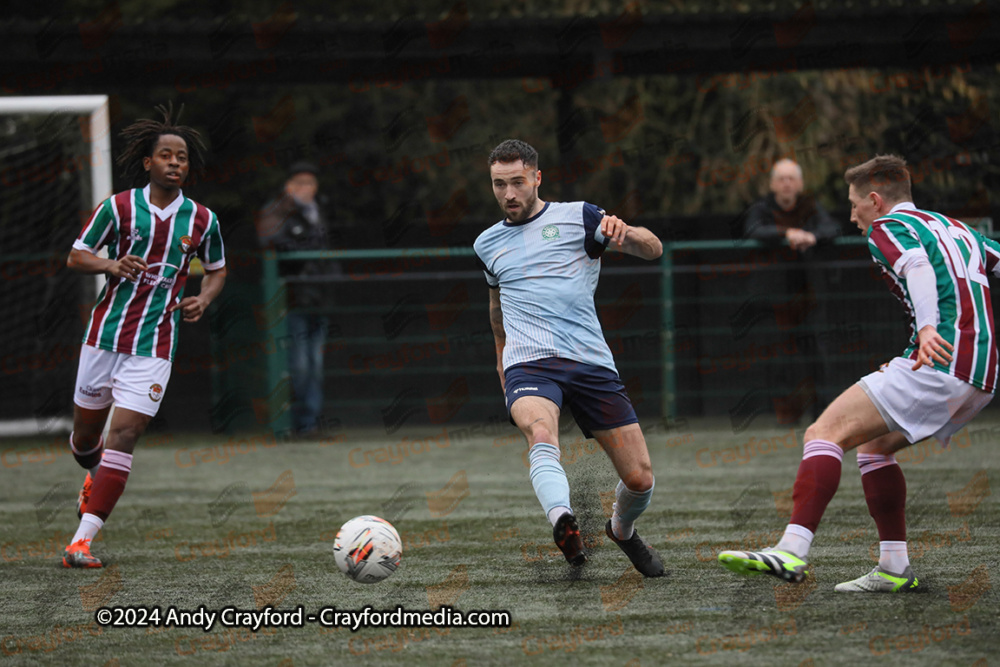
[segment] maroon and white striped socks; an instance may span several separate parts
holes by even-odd
[[[105,450],[101,464],[93,481],[86,512],[83,516],[79,527],[72,541],[75,542],[81,539],[92,540],[103,526],[124,490],[131,468],[133,455],[113,450]]]
[[[862,483],[869,511],[877,526],[880,542],[880,557],[879,564],[882,569],[894,574],[901,574],[909,564],[906,539],[905,508],[906,496],[906,484],[903,472],[892,455],[863,454],[859,452],[857,459],[862,478]]]
[[[836,492],[840,481],[843,454],[842,448],[833,442],[822,440],[813,440],[805,443],[803,456],[793,488],[793,510],[791,520],[776,548],[794,554],[803,559],[807,557],[814,534],[826,508]]]

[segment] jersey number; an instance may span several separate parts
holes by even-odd
[[[969,272],[969,278],[973,281],[987,287],[989,286],[978,244],[974,236],[966,229],[957,225],[951,225],[947,228],[952,239],[964,241],[969,250],[969,260],[968,264]],[[956,264],[956,269],[962,266],[960,262]]]

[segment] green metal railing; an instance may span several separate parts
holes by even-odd
[[[678,367],[695,363],[690,359],[678,359],[675,315],[677,306],[688,300],[676,295],[676,275],[678,271],[678,253],[693,251],[745,251],[755,249],[774,249],[776,245],[752,240],[734,241],[684,241],[664,243],[662,256],[659,261],[660,292],[659,307],[661,378],[660,406],[663,416],[675,416],[677,412],[678,388]],[[278,272],[278,262],[282,260],[388,260],[404,258],[437,259],[473,257],[475,252],[469,247],[305,251],[282,253],[266,253],[262,256],[264,299],[283,298],[282,281]],[[270,355],[267,362],[267,385],[272,389],[278,387],[286,378],[286,361],[279,355]],[[833,240],[839,246],[862,246],[867,242],[863,237],[844,237]],[[727,329],[703,327],[686,329],[700,335],[723,335]],[[736,303],[746,298],[746,294],[708,298],[709,302]],[[288,412],[284,411],[271,422],[274,429],[287,428]],[[286,334],[283,321],[278,323],[274,335],[280,338]],[[271,304],[276,308],[284,308],[283,304]],[[492,370],[492,363],[483,366]]]
[[[675,294],[675,254],[681,251],[744,250],[774,248],[775,244],[752,240],[736,240],[734,241],[692,241],[670,242],[663,244],[663,253],[660,259],[662,307],[660,320],[661,326],[662,385],[661,394],[661,410],[663,416],[677,416],[677,368],[675,326],[675,310],[678,300]],[[835,246],[860,246],[868,244],[865,237],[842,237],[832,240]],[[746,298],[744,294],[736,297],[722,297],[718,300],[723,303],[735,303]],[[704,334],[705,330],[695,329]]]
[[[282,312],[286,310],[284,282],[279,273],[278,265],[281,260],[326,260],[330,261],[377,260],[403,258],[445,258],[470,257],[475,254],[471,247],[446,248],[371,249],[303,251],[277,253],[273,252],[262,252],[262,278],[264,299],[270,302],[272,309]],[[268,390],[273,392],[288,390],[287,361],[283,355],[273,354],[267,357],[266,382]],[[270,416],[269,426],[277,432],[289,432],[291,417],[290,405],[284,404]],[[273,335],[279,340],[288,335],[285,319],[281,317],[274,327]]]

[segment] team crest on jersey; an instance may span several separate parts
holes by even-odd
[[[548,225],[542,228],[541,233],[542,239],[548,241],[560,238],[560,233],[558,227],[554,225]]]
[[[187,235],[185,235],[180,238],[180,245],[182,252],[186,254],[191,252],[193,243],[191,237]]]
[[[163,393],[163,389],[161,385],[157,383],[151,385],[149,392],[149,396],[152,401],[157,402],[161,400]]]

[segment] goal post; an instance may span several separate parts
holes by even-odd
[[[59,113],[85,115],[89,115],[88,140],[90,147],[90,163],[93,167],[90,198],[94,208],[102,201],[111,195],[112,185],[109,109],[108,95],[80,95],[69,96],[0,97],[0,116],[12,114],[54,114]]]
[[[0,389],[0,437],[43,436],[71,430],[72,391],[76,368],[74,344],[78,352],[82,315],[104,285],[104,276],[70,275],[63,265],[82,218],[112,194],[112,166],[109,97],[105,95],[56,95],[0,98],[0,275],[3,283],[0,305],[8,315],[0,333],[0,363],[6,386]]]

